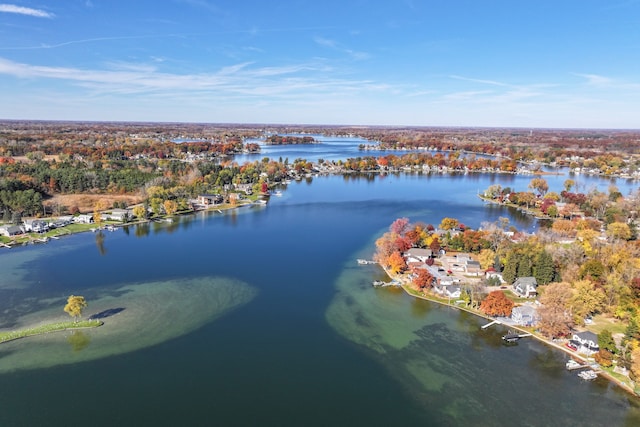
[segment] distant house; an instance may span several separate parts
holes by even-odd
[[[533,326],[537,323],[539,319],[537,311],[534,306],[529,304],[525,304],[520,306],[514,307],[512,311],[511,318],[515,323],[521,326]]]
[[[23,219],[24,229],[25,232],[32,232],[41,233],[45,232],[49,230],[49,224],[44,221],[37,219]]]
[[[81,214],[73,217],[73,222],[78,223],[82,223],[89,224],[94,222],[94,220],[93,215],[89,214]]]
[[[4,226],[0,226],[0,235],[3,235],[9,237],[17,235],[25,233],[24,232],[24,230],[22,226],[12,225],[2,225]]]
[[[201,205],[205,205],[206,206],[219,204],[223,202],[223,196],[219,194],[204,194],[198,196],[198,201]]]
[[[112,209],[111,211],[106,213],[106,219],[108,220],[119,221],[124,222],[128,220],[132,217],[132,213],[130,210],[126,209]]]
[[[537,282],[535,277],[519,277],[513,284],[513,290],[519,297],[529,298],[537,296]]]
[[[252,184],[236,184],[235,187],[237,191],[239,191],[243,192],[247,195],[252,195],[253,193],[253,191]]]
[[[52,220],[50,223],[50,227],[54,228],[58,228],[66,226],[72,223],[73,221],[73,217],[71,216],[61,216],[56,219]]]
[[[596,334],[588,331],[578,333],[574,333],[570,341],[577,347],[577,351],[583,353],[587,355],[591,355],[599,351],[598,338]]]
[[[500,282],[501,283],[505,283],[505,281],[503,278],[501,273],[499,273],[492,269],[493,270],[487,270],[485,273],[485,277],[488,279],[497,278]]]

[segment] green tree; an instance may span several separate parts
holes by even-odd
[[[600,348],[608,351],[614,354],[618,351],[615,341],[610,330],[605,328],[598,335],[598,344]]]
[[[74,318],[74,320],[77,324],[78,319],[82,314],[83,309],[87,306],[87,302],[83,296],[78,296],[72,295],[67,298],[67,303],[64,308],[64,311]]]
[[[507,283],[511,284],[516,280],[519,261],[520,256],[518,252],[514,251],[510,251],[507,255],[505,260],[504,267],[502,274],[503,278]]]
[[[535,277],[538,284],[545,285],[549,283],[554,280],[555,272],[554,262],[552,256],[546,250],[542,250],[536,256],[533,268],[533,276]]]

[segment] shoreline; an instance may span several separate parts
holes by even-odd
[[[175,216],[192,215],[202,212],[220,211],[222,212],[253,205],[254,201],[239,203],[235,205],[227,204],[200,209],[174,213],[171,215],[167,215],[151,218],[140,219],[124,223],[122,222],[112,222],[106,223],[99,228],[88,226],[82,229],[73,231],[63,228],[64,232],[53,233],[49,234],[45,233],[26,233],[15,236],[7,243],[0,241],[0,248],[4,248],[9,249],[29,244],[46,243],[51,239],[56,240],[60,238],[90,232],[102,231],[110,227],[119,228],[156,222],[162,222]]]
[[[400,276],[390,274],[387,269],[379,264],[380,266],[392,280],[396,280],[400,283],[400,287],[408,296],[427,301],[466,312],[489,321],[494,321],[496,319],[474,310],[453,304],[447,303],[425,295],[420,295],[411,291],[408,287],[411,282]],[[528,334],[533,338],[544,344],[559,350],[568,355],[573,359],[578,359],[586,364],[590,363],[589,358],[571,350],[540,335],[534,331],[525,329],[518,325],[504,325],[515,330]],[[635,389],[627,383],[615,377],[601,367],[597,374],[620,387],[623,390],[635,397],[640,397],[640,394],[636,393]]]

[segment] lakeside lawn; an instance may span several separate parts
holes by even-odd
[[[0,343],[2,343],[26,337],[67,330],[72,329],[92,328],[102,326],[104,322],[97,320],[85,320],[76,322],[72,321],[52,323],[16,331],[8,331],[0,332]]]

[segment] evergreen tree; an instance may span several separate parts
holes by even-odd
[[[614,354],[617,352],[617,347],[612,335],[611,331],[607,329],[603,329],[598,336],[598,344],[601,349],[606,350]]]
[[[517,267],[517,277],[528,277],[533,275],[533,263],[531,257],[527,255],[520,255],[519,260]]]
[[[517,278],[518,260],[519,257],[516,251],[511,251],[506,257],[504,269],[502,273],[503,278],[506,282],[510,284],[514,282]]]
[[[545,285],[553,281],[555,275],[555,271],[553,259],[547,251],[543,250],[537,254],[533,270],[533,274],[538,284]]]

